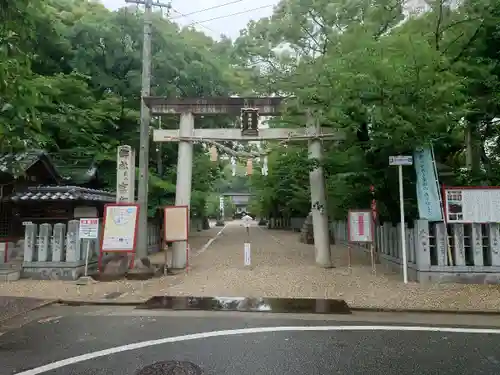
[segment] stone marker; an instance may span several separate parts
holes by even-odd
[[[35,253],[37,237],[37,225],[33,223],[29,223],[25,225],[25,230],[24,253],[24,262],[33,262],[35,257]]]
[[[37,257],[37,261],[42,262],[46,262],[50,261],[50,243],[52,232],[52,225],[46,223],[41,224],[38,236]]]
[[[64,261],[64,251],[65,235],[66,225],[62,223],[58,223],[54,225],[52,241],[52,262],[60,262]]]
[[[72,220],[68,222],[68,230],[66,236],[66,262],[76,262],[82,259],[80,247],[79,232],[79,220]]]

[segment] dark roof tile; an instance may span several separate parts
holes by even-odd
[[[69,201],[74,200],[108,202],[114,202],[116,198],[114,193],[102,190],[92,189],[75,186],[42,186],[38,187],[31,187],[23,191],[15,193],[5,199],[17,202],[36,201]]]

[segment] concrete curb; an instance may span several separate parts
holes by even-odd
[[[409,314],[413,313],[420,314],[424,314],[457,315],[477,315],[500,316],[500,310],[463,310],[441,309],[415,309],[407,308],[409,309],[397,308],[388,308],[366,307],[350,307],[352,312],[364,312],[397,313],[402,313]]]
[[[392,308],[364,307],[354,307],[348,306],[353,313],[360,312],[408,314],[414,313],[419,314],[437,314],[444,315],[448,314],[455,315],[475,315],[500,316],[500,311],[490,310],[452,310],[448,309],[444,310],[432,309],[414,309]],[[61,299],[54,302],[62,305],[71,306],[95,306],[136,307],[143,304],[148,300],[131,302],[123,301],[88,301],[67,300]],[[339,315],[339,314],[332,313],[331,315]],[[331,314],[323,313],[327,316]]]
[[[147,301],[132,301],[134,302],[128,301],[98,301],[82,300],[84,301],[59,299],[55,303],[62,305],[74,307],[83,306],[107,306],[114,307],[112,306],[121,307],[135,307],[143,304]]]
[[[59,300],[44,300],[44,301],[37,305],[31,308],[29,308],[11,315],[4,318],[0,319],[0,325],[7,321],[14,319],[32,311],[38,310],[45,307],[59,303]]]

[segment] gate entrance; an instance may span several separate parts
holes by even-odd
[[[193,143],[198,142],[212,145],[236,157],[250,158],[260,155],[257,153],[237,152],[226,147],[218,142],[229,141],[245,142],[254,141],[277,140],[289,142],[298,141],[308,141],[309,155],[310,159],[321,161],[322,157],[322,140],[339,140],[344,139],[343,135],[332,129],[320,127],[318,119],[308,110],[306,114],[306,123],[304,127],[296,128],[277,128],[259,129],[257,125],[259,116],[279,116],[281,112],[280,107],[285,99],[279,97],[257,98],[237,98],[233,97],[200,99],[196,98],[170,99],[159,97],[145,97],[144,101],[154,116],[180,115],[179,129],[173,130],[159,129],[153,131],[153,141],[158,142],[179,142],[177,169],[176,196],[175,206],[189,206],[191,198],[192,166],[193,158]],[[316,264],[326,268],[331,267],[330,244],[323,169],[321,163],[317,163],[309,173],[311,189],[311,207],[312,213]],[[226,115],[241,116],[241,124],[239,128],[197,129],[194,126],[196,116],[215,116]],[[187,241],[174,243],[172,263],[173,269],[184,269],[187,263]]]

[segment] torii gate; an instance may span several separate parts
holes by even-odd
[[[321,128],[317,120],[309,115],[306,127],[293,129],[277,128],[261,129],[245,132],[238,128],[204,129],[194,129],[195,116],[224,115],[240,116],[243,110],[250,109],[263,116],[276,116],[280,114],[279,107],[284,99],[279,97],[257,98],[223,97],[200,99],[196,98],[176,99],[169,99],[161,97],[145,97],[144,101],[149,108],[153,116],[171,115],[176,114],[180,115],[180,126],[178,130],[157,129],[153,133],[153,142],[179,142],[175,205],[190,205],[192,178],[193,142],[213,141],[237,141],[242,142],[272,140],[309,141],[309,159],[322,160],[322,145],[321,140],[341,140],[345,138],[342,134],[329,128]],[[330,244],[328,218],[326,211],[326,199],[324,175],[322,165],[309,172],[311,190],[311,198],[315,252],[315,258],[317,265],[327,268],[331,267]],[[181,242],[174,243],[172,265],[174,269],[182,269],[186,267],[187,261],[186,242]]]

